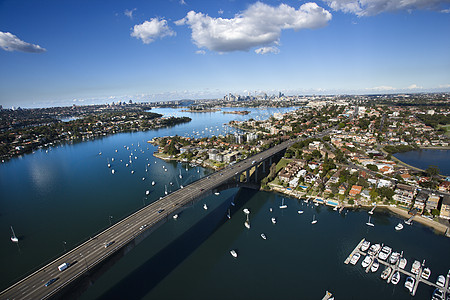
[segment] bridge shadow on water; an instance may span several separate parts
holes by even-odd
[[[223,224],[227,221],[226,213],[229,207],[232,214],[241,209],[250,197],[248,195],[256,192],[245,188],[245,197],[236,202],[241,192],[241,189],[233,196],[229,198],[185,232],[156,254],[102,295],[99,299],[105,300],[114,299],[141,299],[147,294],[172,271],[180,264],[217,230]],[[232,201],[235,201],[235,206],[230,206]]]

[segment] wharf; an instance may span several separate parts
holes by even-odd
[[[414,278],[415,282],[411,294],[413,296],[415,295],[419,284],[421,282],[425,284],[441,290],[444,295],[443,299],[447,299],[445,297],[450,294],[449,283],[450,285],[450,269],[446,277],[444,287],[439,287],[434,283],[430,281],[425,279],[421,277],[422,271],[422,266],[419,270],[417,275],[410,272],[404,269],[398,267],[400,259],[394,264],[392,264],[387,261],[382,260],[378,259],[379,264],[386,267],[391,267],[392,271],[387,279],[387,283],[390,283],[393,275],[397,271],[404,275]],[[362,243],[366,240],[363,238],[353,250],[343,263],[348,264],[354,254],[359,253],[362,258],[370,254],[360,250]],[[382,250],[381,249],[372,256],[372,261],[365,270],[366,274],[370,271],[375,258],[378,258],[378,253]]]

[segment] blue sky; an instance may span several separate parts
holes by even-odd
[[[115,1],[0,0],[0,104],[4,107],[40,107],[78,104],[109,103],[115,101],[147,101],[212,98],[221,97],[229,92],[243,94],[258,92],[296,94],[393,93],[435,91],[450,91],[450,0],[327,0],[312,2],[292,0],[278,1],[274,0],[258,1],[226,0],[217,1],[193,0]]]

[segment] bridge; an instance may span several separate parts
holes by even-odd
[[[249,182],[251,170],[254,181],[258,181],[261,172],[265,173],[267,168],[272,164],[273,157],[281,153],[299,140],[288,140],[269,149],[196,181],[146,206],[110,227],[16,283],[0,293],[0,299],[38,299],[59,298],[75,286],[78,291],[86,289],[95,279],[95,274],[99,275],[99,268],[105,271],[108,267],[127,253],[136,245],[167,220],[167,218],[179,212],[185,207],[206,196],[223,189],[246,184],[250,187],[256,184]],[[57,267],[65,263],[70,266],[66,269],[60,272]],[[240,184],[240,176],[245,173],[245,182]]]

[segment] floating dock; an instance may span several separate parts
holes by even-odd
[[[392,271],[387,279],[387,283],[390,283],[393,275],[397,271],[404,275],[412,277],[415,281],[411,294],[413,297],[416,293],[419,283],[423,283],[432,287],[440,289],[444,295],[443,299],[446,299],[446,295],[450,295],[449,283],[450,285],[450,269],[448,272],[444,286],[445,287],[439,287],[434,283],[430,281],[425,279],[421,277],[422,271],[422,266],[419,270],[417,275],[410,272],[404,269],[398,267],[400,260],[399,258],[396,263],[392,264],[387,261],[389,258],[386,260],[378,259],[378,262],[386,267],[391,267]],[[351,259],[354,254],[359,253],[361,257],[370,255],[364,251],[360,250],[361,246],[365,240],[364,237],[358,244],[351,252],[344,262],[345,264],[349,264]],[[379,251],[372,256],[372,261],[369,265],[365,270],[366,274],[369,272],[374,261],[374,258],[378,258],[378,254],[381,250],[382,246]]]

